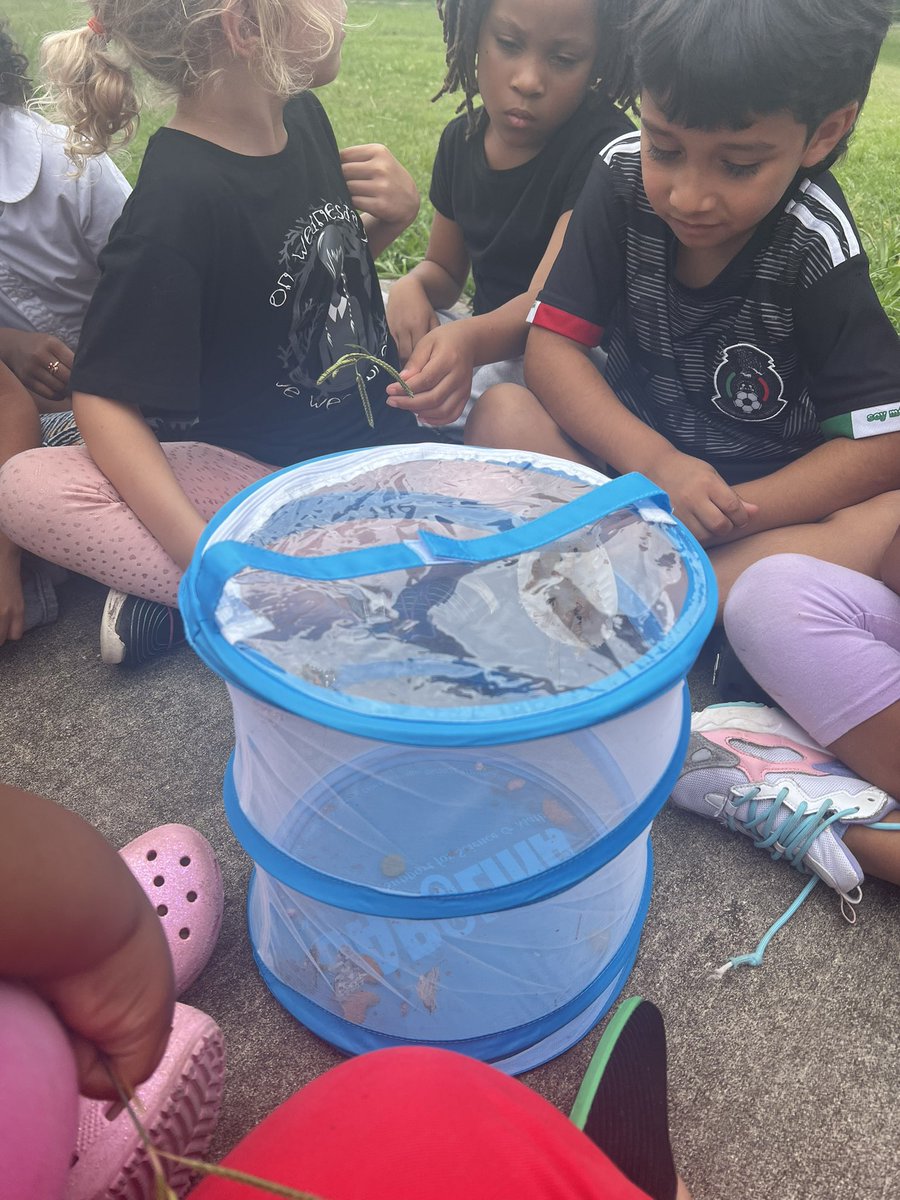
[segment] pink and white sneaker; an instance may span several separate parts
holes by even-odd
[[[749,836],[759,848],[766,849],[774,859],[784,858],[800,871],[815,873],[852,905],[859,902],[857,890],[865,878],[858,862],[842,841],[847,824],[875,824],[898,805],[886,792],[854,776],[846,767],[818,745],[782,711],[757,704],[713,705],[694,715],[686,762],[672,795],[674,804]]]

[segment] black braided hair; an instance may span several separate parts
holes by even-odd
[[[27,58],[19,49],[9,32],[5,21],[0,21],[0,103],[12,106],[23,106],[31,96],[31,81],[28,75],[29,65]]]
[[[442,21],[447,70],[440,90],[432,99],[461,90],[464,98],[456,110],[467,114],[467,136],[471,136],[479,124],[472,99],[478,94],[477,73],[477,47],[481,26],[492,0],[436,0],[437,12]],[[592,85],[595,90],[601,90],[624,108],[633,107],[635,99],[630,58],[624,52],[623,26],[627,17],[628,0],[595,0],[598,10],[598,18],[604,23],[597,65],[598,76]]]

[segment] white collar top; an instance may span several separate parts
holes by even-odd
[[[0,326],[53,333],[74,347],[86,309],[99,275],[97,259],[131,189],[123,175],[105,154],[89,161],[82,175],[76,176],[64,151],[65,130],[32,111],[0,104]]]

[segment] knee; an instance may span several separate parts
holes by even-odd
[[[34,448],[19,453],[7,460],[0,468],[0,494],[7,495],[13,490],[23,486],[27,487],[40,465],[40,457],[44,452],[43,448]]]
[[[855,531],[862,528],[869,537],[874,529],[890,533],[900,525],[900,489],[876,494],[867,499],[836,511],[821,520],[821,524],[843,532],[844,536],[855,537]]]
[[[751,644],[761,635],[770,641],[776,628],[785,628],[786,618],[797,611],[799,598],[822,564],[819,560],[803,554],[786,553],[771,556],[755,562],[740,575],[730,590],[724,609],[723,623],[729,640],[735,648]]]
[[[504,383],[488,388],[476,401],[466,423],[465,440],[467,444],[494,447],[517,448],[519,439],[518,433],[532,427],[537,410],[543,411],[533,394],[518,384]]]
[[[48,452],[42,448],[28,450],[15,455],[0,467],[0,527],[17,512],[28,512],[43,504],[41,473],[42,457]]]

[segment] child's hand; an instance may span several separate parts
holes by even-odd
[[[419,211],[420,197],[412,177],[383,144],[367,144],[346,148],[340,152],[343,174],[355,208],[399,231],[406,228],[415,218]]]
[[[405,364],[421,339],[428,333],[439,326],[440,322],[422,286],[413,276],[407,276],[394,283],[389,292],[386,312],[389,328],[396,343],[401,363]]]
[[[67,345],[52,335],[3,328],[0,332],[0,357],[24,385],[40,400],[58,404],[67,394],[71,367],[74,361],[74,355]]]
[[[745,528],[758,510],[758,505],[743,501],[736,491],[727,484],[713,467],[702,460],[672,450],[652,471],[652,478],[671,498],[674,513],[704,546],[710,546]]]
[[[96,1100],[118,1098],[101,1057],[106,1057],[119,1079],[132,1088],[149,1077],[163,1056],[171,1028],[174,998],[171,961],[161,922],[143,893],[139,922],[132,936],[117,950],[96,965],[63,978],[33,983],[37,991],[50,1002],[69,1034],[76,1060],[80,1093]]]
[[[434,328],[419,340],[400,375],[415,394],[410,398],[396,382],[387,387],[388,405],[413,410],[423,423],[436,426],[449,424],[460,416],[471,393],[474,361],[464,320]]]
[[[0,897],[4,918],[0,940],[0,977],[21,980],[50,1002],[71,1037],[78,1067],[80,1089],[89,1097],[114,1099],[117,1095],[99,1058],[106,1055],[126,1086],[133,1087],[149,1076],[158,1064],[166,1044],[174,1010],[173,968],[163,928],[151,903],[121,857],[85,820],[42,797],[0,784]]]

